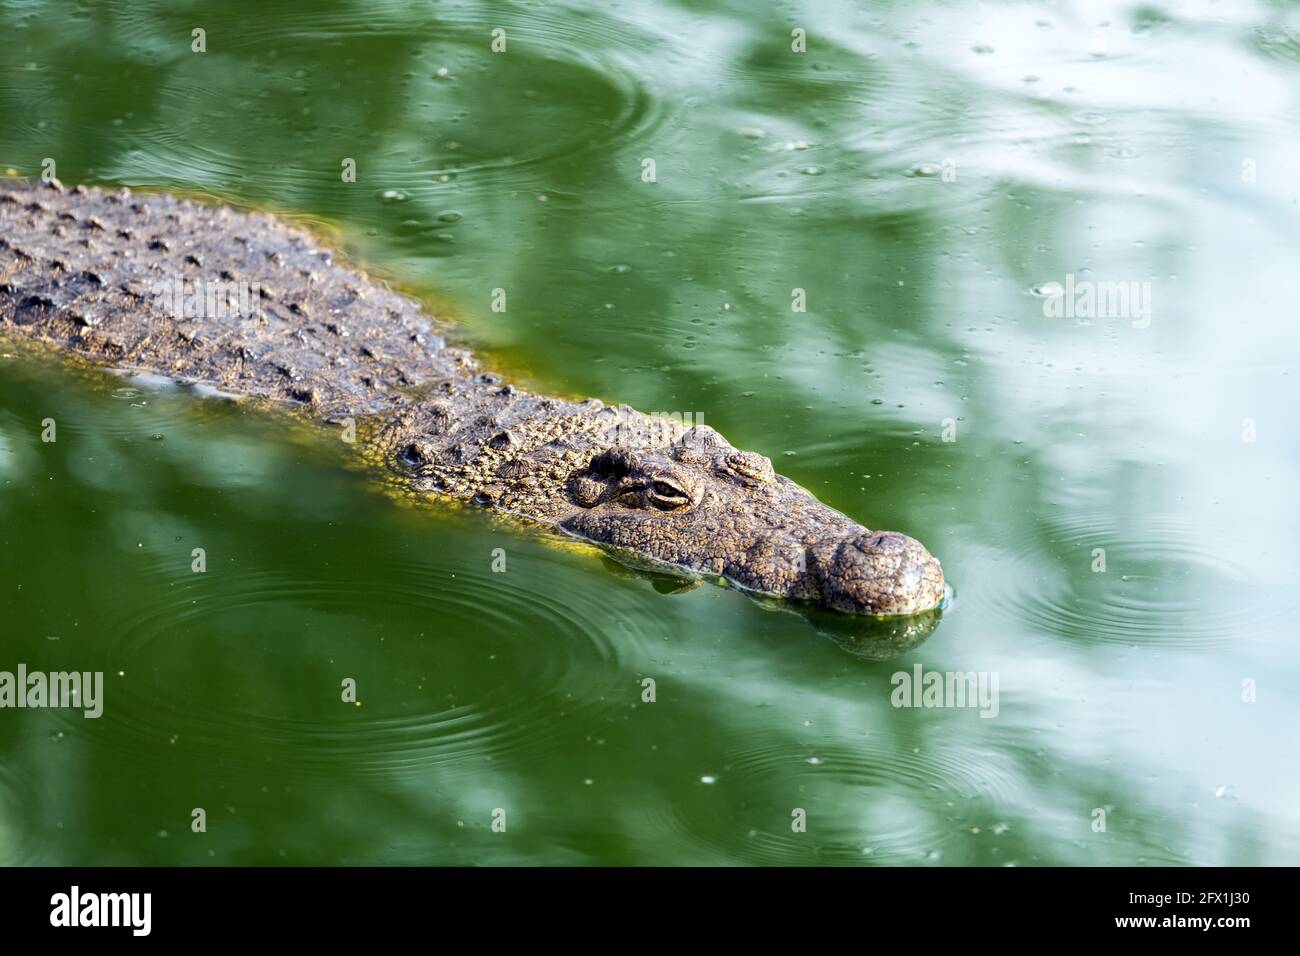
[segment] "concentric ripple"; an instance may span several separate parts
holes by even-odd
[[[342,8],[305,17],[287,10],[273,24],[261,18],[216,14],[208,18],[208,32],[242,59],[242,71],[225,69],[215,58],[183,57],[150,93],[150,109],[119,119],[129,134],[130,150],[97,159],[97,176],[131,185],[182,186],[305,212],[357,222],[368,217],[385,228],[414,219],[433,233],[448,194],[463,198],[487,189],[546,188],[545,178],[568,179],[581,156],[612,148],[627,149],[648,136],[670,115],[672,101],[646,86],[658,66],[675,55],[652,19],[638,33],[617,19],[596,15],[551,28],[545,19],[518,26],[505,17],[503,51],[492,53],[493,38],[478,10],[439,10],[436,21],[405,4]],[[339,183],[342,158],[351,157],[359,170],[355,189],[315,189],[315,203],[286,202],[308,184]],[[403,116],[406,127],[358,142],[353,131],[387,114]],[[132,30],[152,32],[129,13],[116,23],[130,63]],[[273,153],[288,129],[293,131],[299,162],[285,165]],[[400,194],[400,204],[358,210],[357,198]],[[382,68],[357,66],[354,54],[367,49],[381,57]],[[218,142],[204,134],[215,122],[236,132]],[[248,72],[259,78],[256,92],[243,84]]]
[[[1003,755],[948,745],[905,748],[881,735],[863,736],[857,744],[797,748],[773,746],[770,736],[737,741],[716,773],[701,781],[691,798],[659,809],[654,822],[663,839],[676,842],[682,858],[740,861],[753,864],[860,863],[894,865],[954,862],[954,845],[967,837],[973,828],[991,830],[1025,798],[1024,785]],[[791,825],[796,808],[806,813],[806,831],[796,832]]]
[[[990,542],[983,561],[970,562],[978,579],[964,582],[963,592],[984,612],[1012,616],[1033,632],[1072,641],[1162,645],[1208,648],[1277,633],[1300,609],[1294,591],[1277,587],[1277,570],[1264,554],[1251,555],[1248,545],[1229,535],[1212,533],[1176,514],[1119,517],[1101,513],[1073,513],[1056,518],[1042,528],[1027,528],[1019,538]]]
[[[611,632],[601,625],[608,613],[595,590],[566,595],[547,582],[564,571],[562,559],[538,547],[526,574],[498,576],[451,559],[379,566],[379,581],[360,583],[301,568],[211,569],[207,574],[157,583],[159,594],[146,608],[102,626],[94,667],[107,673],[104,727],[116,746],[133,752],[175,747],[181,753],[254,761],[267,758],[311,772],[327,773],[343,765],[356,774],[423,774],[458,767],[468,773],[478,762],[516,755],[540,758],[556,746],[564,725],[557,712],[583,712],[618,673],[620,657],[648,637],[649,610],[631,612],[642,625]],[[298,673],[275,673],[275,663],[290,653],[287,643],[303,664]],[[341,701],[342,679],[355,679],[359,706]],[[653,591],[637,588],[623,599],[632,606],[655,599]],[[575,687],[586,687],[587,703],[566,703]],[[85,730],[77,718],[67,719],[70,732]]]

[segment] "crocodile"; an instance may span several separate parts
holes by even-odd
[[[160,193],[11,180],[0,182],[0,333],[50,345],[113,368],[141,371],[259,399],[294,403],[315,418],[347,429],[361,422],[365,448],[417,496],[453,498],[557,529],[635,563],[853,615],[913,615],[936,608],[945,594],[941,565],[918,541],[900,533],[867,529],[775,471],[768,457],[735,448],[711,427],[606,404],[530,394],[483,368],[415,299],[337,259],[316,233],[270,213]]]

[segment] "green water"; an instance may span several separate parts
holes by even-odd
[[[930,638],[884,662],[830,640],[805,620],[711,585],[681,592],[470,513],[399,508],[338,448],[233,405],[128,380],[108,384],[0,358],[0,669],[104,671],[103,717],[64,710],[0,710],[0,863],[1276,864],[1300,862],[1297,393],[1300,345],[1290,292],[1299,245],[1300,7],[1281,3],[669,3],[47,3],[0,0],[0,165],[32,177],[50,157],[63,181],[200,191],[337,226],[350,256],[429,296],[484,358],[531,388],[696,415],[864,524],[914,534],[942,560],[955,597]],[[997,675],[999,708],[894,708],[892,675],[914,669]],[[1150,283],[1150,318],[1046,316],[1044,291],[1069,281]]]

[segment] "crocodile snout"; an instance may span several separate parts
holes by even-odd
[[[816,563],[808,570],[815,576],[822,604],[832,609],[849,613],[873,615],[907,615],[929,610],[937,606],[943,598],[944,580],[940,564],[918,541],[903,534],[887,531],[865,531],[852,535],[835,545],[828,559]]]

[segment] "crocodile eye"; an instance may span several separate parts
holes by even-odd
[[[652,480],[647,489],[647,494],[651,503],[664,510],[670,510],[686,506],[691,503],[691,498],[688,492],[671,480],[661,479]]]

